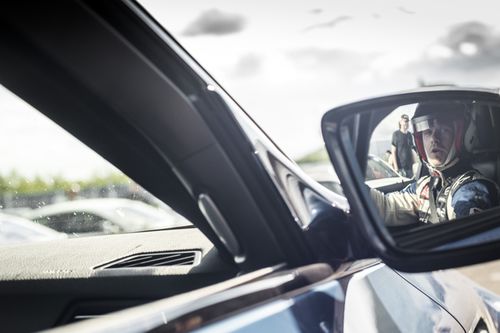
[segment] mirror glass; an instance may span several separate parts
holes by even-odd
[[[500,239],[499,201],[500,165],[500,103],[491,99],[469,98],[429,98],[425,93],[420,96],[393,98],[386,102],[363,103],[353,112],[343,118],[340,126],[350,134],[344,137],[344,144],[355,152],[350,160],[355,161],[364,178],[368,194],[373,204],[373,209],[379,214],[381,223],[392,236],[394,242],[402,247],[414,249],[448,249],[465,245],[473,245]]]

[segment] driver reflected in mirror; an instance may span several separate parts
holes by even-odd
[[[369,190],[386,224],[392,226],[411,224],[419,222],[428,223],[436,223],[465,217],[499,205],[499,188],[493,180],[487,178],[471,166],[470,161],[472,155],[468,154],[466,146],[477,139],[477,128],[471,120],[471,106],[460,102],[447,101],[419,103],[412,119],[413,133],[416,148],[421,159],[428,170],[428,175],[422,176],[401,191],[385,194],[374,189]]]

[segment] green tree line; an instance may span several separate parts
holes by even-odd
[[[101,187],[110,185],[127,184],[131,182],[124,174],[115,173],[104,176],[93,176],[88,179],[75,181],[66,179],[60,175],[56,175],[52,177],[42,177],[38,175],[32,178],[25,177],[14,170],[5,175],[0,175],[0,193],[11,192],[22,194],[32,193],[49,192],[61,190],[66,191],[78,189],[80,190],[92,187]]]
[[[329,157],[327,152],[325,148],[323,147],[322,147],[298,159],[296,159],[296,161],[299,165],[301,164],[314,163],[318,163],[325,162],[329,161]]]

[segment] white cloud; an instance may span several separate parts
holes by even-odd
[[[253,53],[249,53],[244,55],[240,58],[238,60],[230,72],[230,76],[241,78],[255,75],[259,73],[262,67],[262,62],[263,62],[262,58],[258,55]]]
[[[340,16],[329,21],[312,25],[304,29],[305,32],[317,29],[331,29],[335,27],[342,22],[347,21],[352,19],[352,17],[343,15],[345,16]]]
[[[182,33],[185,36],[215,35],[217,36],[237,33],[243,30],[246,24],[246,19],[242,16],[237,14],[229,13],[216,9],[211,9],[201,13],[197,19],[190,23]]]

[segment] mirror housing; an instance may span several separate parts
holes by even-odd
[[[434,87],[420,89],[393,95],[369,99],[335,108],[327,112],[322,118],[322,132],[329,156],[339,178],[350,205],[351,217],[365,243],[391,267],[404,271],[413,272],[436,270],[477,263],[500,258],[500,208],[496,207],[480,213],[455,220],[439,223],[417,224],[390,229],[386,224],[372,198],[371,191],[364,182],[365,176],[362,170],[366,170],[371,135],[378,124],[389,114],[400,105],[417,105],[424,103],[464,102],[468,105],[492,105],[490,113],[495,110],[492,120],[500,120],[500,96],[498,90],[458,88],[454,87]],[[498,159],[500,162],[500,147],[498,147]],[[497,195],[495,201],[497,207]]]

